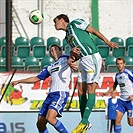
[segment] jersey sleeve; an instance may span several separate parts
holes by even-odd
[[[128,74],[129,79],[133,82],[133,70],[130,71],[132,72]]]
[[[43,69],[37,76],[40,80],[44,80],[51,75],[49,73],[48,71],[48,67],[46,67],[44,68]]]
[[[82,30],[86,30],[90,24],[85,21],[86,20],[80,19],[79,18],[74,20],[71,22],[73,24],[78,28]]]
[[[61,55],[60,58],[62,58],[66,57],[68,61],[69,57],[69,55],[65,54],[63,55]]]
[[[125,73],[127,74],[129,79],[133,82],[133,70],[125,69],[124,72]]]
[[[115,76],[115,79],[113,87],[116,87],[118,84],[116,77],[117,73]]]

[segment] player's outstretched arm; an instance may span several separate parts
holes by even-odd
[[[115,90],[115,88],[113,87],[111,88],[106,92],[103,93],[102,96],[107,96],[105,95],[109,94]]]
[[[32,76],[34,77],[30,77],[28,78],[15,81],[13,81],[9,84],[12,86],[16,85],[20,83],[25,83],[29,84],[34,83],[40,80],[37,76]]]
[[[119,47],[117,43],[113,42],[111,42],[101,33],[91,26],[87,26],[89,27],[85,30],[89,33],[91,33],[95,35],[99,38],[103,40],[108,46],[114,48],[118,48]]]

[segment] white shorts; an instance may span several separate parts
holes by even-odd
[[[100,54],[98,53],[100,52],[96,53],[95,54],[82,57],[79,62],[78,73],[78,82],[94,83],[94,82],[98,83],[99,81],[99,77],[102,64],[102,58]]]

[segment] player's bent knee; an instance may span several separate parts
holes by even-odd
[[[41,131],[45,129],[46,127],[46,125],[43,125],[45,124],[40,121],[37,121],[36,125],[39,131]]]
[[[86,90],[85,92],[83,91],[78,91],[78,94],[79,96],[86,95]]]
[[[46,120],[50,123],[51,123],[52,117],[51,115],[46,115]]]
[[[50,123],[52,123],[52,118],[50,116],[46,116],[46,120]]]
[[[47,117],[46,115],[46,119],[50,124],[54,125],[56,120],[56,117],[47,116],[49,117]]]
[[[116,123],[115,121],[116,125],[121,125],[121,120],[118,116],[116,119]]]

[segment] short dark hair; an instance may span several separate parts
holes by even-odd
[[[125,58],[119,57],[116,59],[116,64],[118,60],[122,60],[124,62],[122,63],[126,63],[127,62],[123,59]]]
[[[61,14],[57,16],[53,19],[54,23],[56,19],[60,19],[58,20],[63,19],[64,19],[65,22],[69,23],[69,19],[67,15],[63,14]]]
[[[59,51],[62,51],[62,49],[59,45],[55,44],[52,44],[50,47],[50,48],[55,46],[58,47]]]

